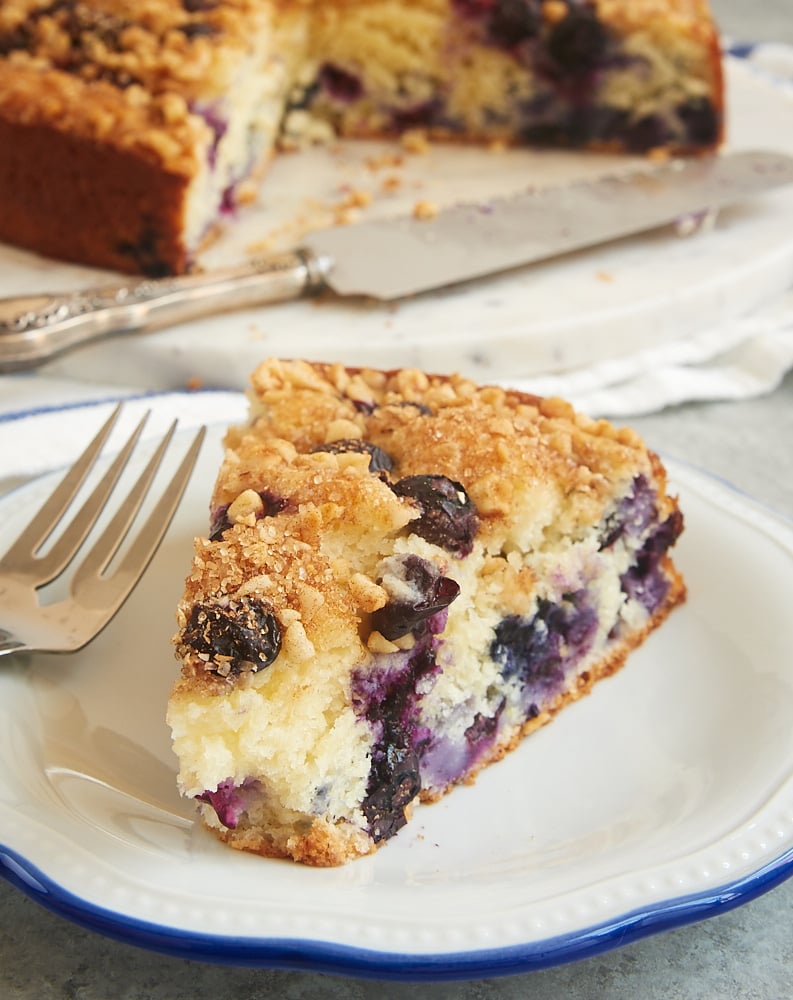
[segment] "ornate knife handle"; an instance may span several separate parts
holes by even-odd
[[[0,299],[0,372],[34,367],[64,351],[110,334],[122,332],[141,332],[230,309],[288,300],[322,288],[331,263],[327,258],[315,257],[307,251],[300,250],[273,257],[258,259],[236,268],[165,279],[134,279],[127,283],[62,294],[45,294]]]

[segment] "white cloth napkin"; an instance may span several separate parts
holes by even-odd
[[[759,396],[774,390],[793,367],[793,291],[748,317],[704,331],[687,339],[576,371],[511,382],[511,386],[542,395],[557,395],[566,398],[580,410],[594,416],[621,418],[657,412],[667,407],[690,401],[737,400]]]

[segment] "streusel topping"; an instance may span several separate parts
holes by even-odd
[[[359,634],[358,625],[387,603],[382,562],[408,533],[451,566],[477,545],[496,560],[491,572],[509,574],[508,553],[516,547],[552,550],[560,538],[579,539],[606,516],[609,502],[638,474],[662,478],[656,462],[634,433],[576,414],[567,403],[492,387],[479,388],[463,377],[430,376],[413,369],[385,372],[271,359],[259,366],[252,377],[251,423],[228,432],[226,453],[213,494],[211,537],[197,540],[195,561],[179,616],[182,631],[196,604],[224,605],[253,597],[266,603],[296,649],[371,649],[371,630]],[[179,649],[188,674],[214,688],[223,683],[189,647]],[[248,675],[235,683],[259,683]]]
[[[155,160],[175,172],[192,173],[197,137],[211,138],[211,128],[196,110],[222,98],[245,56],[268,37],[272,5],[250,0],[95,0],[89,4],[73,0],[12,0],[0,6],[0,113],[22,124],[55,127],[76,135],[100,140]]]

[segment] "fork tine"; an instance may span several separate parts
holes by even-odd
[[[82,564],[82,571],[101,575],[125,538],[148,492],[155,475],[161,464],[176,429],[177,422],[175,419],[166,432],[144,469],[109,523],[91,549]]]
[[[145,414],[100,481],[45,556],[37,558],[36,553],[52,532],[94,464],[119,411],[119,407],[76,463],[30,525],[22,534],[0,566],[4,571],[21,573],[32,586],[40,586],[54,579],[71,561],[99,516],[127,463],[149,416]],[[53,520],[47,521],[42,515],[51,511],[56,515]],[[63,489],[65,483],[69,489]]]
[[[120,403],[83,452],[67,472],[59,484],[0,561],[0,567],[7,572],[26,572],[31,559],[48,538],[71,503],[96,461],[121,411]]]
[[[176,425],[175,421],[133,488],[132,492],[99,540],[75,572],[71,588],[72,596],[83,605],[107,609],[107,622],[133,589],[156,552],[179,504],[188,482],[206,432],[204,427],[200,428],[171,480],[114,572],[107,576],[101,575],[127,532],[169,445]]]

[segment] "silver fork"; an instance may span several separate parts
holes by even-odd
[[[68,597],[45,605],[39,601],[38,589],[56,579],[72,563],[105,506],[139,440],[148,415],[145,415],[84,503],[46,553],[38,554],[54,532],[97,460],[122,410],[119,405],[35,516],[0,561],[0,655],[17,651],[71,652],[81,649],[107,625],[137,584],[158,547],[179,504],[196,461],[205,431],[203,427],[197,432],[179,466],[133,540],[110,573],[105,572],[133,524],[172,440],[177,421],[173,422],[122,503],[72,574]]]

